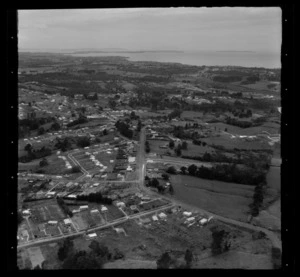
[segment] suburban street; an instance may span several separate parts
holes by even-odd
[[[176,205],[186,209],[194,212],[198,212],[208,217],[211,216],[215,219],[220,221],[253,231],[260,231],[266,234],[272,243],[274,247],[282,248],[281,242],[277,235],[273,232],[267,229],[247,223],[238,221],[233,219],[218,215],[214,213],[208,211],[185,203],[168,195],[162,195],[147,188],[144,184],[146,173],[145,143],[146,138],[145,126],[141,130],[140,142],[140,146],[138,150],[137,159],[138,168],[139,174],[138,173],[139,178],[138,181],[127,181],[133,183],[137,183],[141,191],[143,191],[148,194],[170,202],[168,205],[155,209],[123,218],[115,220],[109,223],[97,227],[82,231],[62,236],[61,235],[24,244],[18,246],[18,248],[27,247],[53,241],[59,240],[63,238],[69,237],[73,237],[78,235],[82,235],[86,233],[103,229],[119,224],[126,222],[128,220],[138,218],[142,216],[145,216],[162,211]],[[175,161],[171,159],[158,159],[154,158],[153,161],[160,162],[167,162],[176,164],[185,165],[191,164],[191,161]],[[77,180],[81,179],[89,173],[83,168],[80,165],[72,155],[68,153],[68,157],[75,163],[78,164],[84,173],[85,174],[76,179]],[[112,182],[118,182],[117,180]],[[197,162],[193,164],[198,164]]]
[[[170,203],[162,207],[157,208],[150,211],[148,211],[140,213],[114,220],[109,223],[93,228],[91,228],[87,230],[83,230],[75,233],[64,235],[65,236],[60,235],[53,237],[45,239],[38,240],[17,246],[18,250],[20,248],[29,247],[45,243],[50,242],[56,241],[64,238],[78,236],[78,235],[82,235],[88,232],[99,231],[97,230],[105,229],[112,226],[123,223],[129,220],[141,218],[139,217],[144,216],[148,216],[154,213],[157,213],[173,207],[174,205]]]

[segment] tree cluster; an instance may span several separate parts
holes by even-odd
[[[174,136],[180,139],[198,139],[199,135],[200,134],[196,131],[192,132],[188,131],[185,131],[183,126],[174,126],[173,133]]]
[[[107,197],[105,197],[100,193],[102,192],[94,192],[96,193],[91,193],[87,195],[77,195],[77,197],[76,199],[80,201],[85,201],[98,203],[111,205],[112,203],[112,199]]]
[[[223,229],[217,227],[213,227],[212,229],[211,227],[212,237],[212,242],[211,247],[213,256],[214,255],[218,255],[223,253],[229,250],[231,245],[230,238],[230,233],[227,231]]]
[[[146,153],[149,153],[150,151],[150,146],[149,141],[145,141],[145,149]]]
[[[45,158],[44,158],[40,161],[39,166],[42,167],[47,166],[49,164],[47,159]]]
[[[193,144],[201,146],[201,143],[204,148],[207,144],[206,142],[196,139],[195,139],[191,142],[193,142]]]
[[[259,170],[251,169],[244,170],[238,169],[235,164],[230,165],[224,164],[220,164],[215,166],[211,168],[203,167],[205,166],[198,167],[193,164],[188,167],[188,173],[193,176],[205,179],[216,180],[227,182],[239,183],[240,184],[255,185],[259,183],[265,182],[266,179],[265,172]]]
[[[178,109],[176,109],[169,114],[168,115],[169,120],[173,119],[174,118],[179,117],[180,119],[181,111]]]
[[[250,211],[252,216],[254,217],[258,216],[260,209],[262,206],[264,198],[265,190],[265,183],[260,183],[255,186],[253,197],[253,201],[250,205]]]
[[[62,198],[58,197],[57,198],[57,202],[61,209],[62,209],[64,213],[71,217],[73,216],[73,213],[72,212],[66,204]]]
[[[246,121],[241,121],[234,118],[228,117],[225,120],[225,122],[226,124],[236,126],[242,128],[248,128],[253,126],[252,122]]]
[[[51,155],[52,152],[51,149],[48,148],[44,146],[42,148],[38,149],[33,149],[32,145],[31,144],[27,144],[24,149],[26,152],[27,150],[27,155],[25,156],[20,157],[19,160],[21,162],[29,162],[35,159],[38,159]]]
[[[88,122],[88,121],[87,117],[81,114],[80,115],[77,120],[76,118],[74,121],[68,123],[67,126],[68,127],[72,127],[76,125],[81,124]]]
[[[77,139],[77,146],[82,148],[90,146],[91,142],[90,144],[90,140],[86,135],[85,137],[81,137]]]
[[[158,192],[162,192],[161,193],[165,191],[165,187],[159,183],[159,182],[156,178],[152,178],[147,182],[146,186],[151,187],[157,188]]]
[[[133,131],[130,128],[129,124],[123,121],[119,120],[115,123],[115,126],[120,133],[124,136],[130,139],[132,139],[133,135]]]
[[[56,139],[57,141],[55,145],[56,148],[62,150],[60,151],[64,152],[71,149],[72,143],[71,145],[71,141],[69,137],[64,137],[66,138],[61,139],[57,137]]]

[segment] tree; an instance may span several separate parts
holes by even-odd
[[[132,120],[136,118],[136,115],[134,111],[133,111],[130,113],[130,117]]]
[[[93,251],[94,251],[96,255],[101,257],[104,258],[108,258],[109,254],[110,254],[109,251],[108,247],[104,245],[99,243],[98,241],[94,240],[90,243],[89,248]]]
[[[169,254],[170,253],[166,252],[162,254],[160,258],[156,261],[157,265],[157,269],[166,269],[170,268],[170,267],[172,263],[172,259]]]
[[[23,149],[29,153],[31,153],[33,149],[32,145],[29,143],[25,145],[27,146],[23,147],[25,148]]]
[[[62,261],[66,259],[68,255],[72,252],[74,248],[74,244],[72,240],[68,238],[64,240],[63,244],[58,250],[58,257],[60,261]]]
[[[108,105],[109,103],[110,108],[114,109],[116,107],[117,103],[116,101],[111,98],[111,100],[110,98]]]
[[[92,251],[88,253],[85,251],[79,251],[74,254],[69,256],[64,262],[63,265],[63,269],[76,269],[74,270],[81,269],[101,269],[103,266],[104,261]]]
[[[125,253],[121,252],[118,248],[115,248],[114,251],[113,259],[117,260],[118,259],[123,259],[125,255],[123,254]]]
[[[211,229],[212,233],[212,238],[213,238],[211,247],[213,256],[214,255],[217,255],[225,252],[229,250],[231,244],[229,238],[229,232],[224,230],[217,227],[214,227]]]
[[[38,135],[43,135],[45,133],[45,129],[41,126],[38,130]]]
[[[18,212],[17,215],[17,220],[19,226],[22,222],[23,220],[23,218],[22,213],[20,212]]]
[[[169,189],[170,194],[173,195],[174,193],[174,189],[172,184],[170,184]]]
[[[186,170],[188,169],[184,166],[183,165],[180,169],[182,173],[182,174],[186,174]]]
[[[159,185],[159,181],[155,178],[152,178],[151,182],[151,186],[156,187],[160,186]]]
[[[85,147],[90,146],[90,141],[88,137],[83,137],[79,138],[77,142],[77,146],[80,147],[84,148]]]
[[[188,167],[188,171],[190,175],[195,176],[197,170],[197,166],[193,164]]]
[[[73,166],[71,170],[72,173],[77,173],[81,172],[80,167],[78,166]]]
[[[169,181],[169,175],[165,173],[162,174],[163,179],[167,181],[168,179]]]
[[[108,132],[105,128],[103,131],[103,136],[105,136],[109,133]]]
[[[166,171],[168,173],[172,174],[176,174],[176,170],[174,166],[170,166]]]
[[[44,158],[40,161],[39,166],[42,167],[47,166],[49,164],[47,159],[45,158]]]
[[[175,144],[173,140],[170,140],[169,144],[169,148],[172,149],[174,148]]]
[[[185,253],[185,258],[184,258],[186,263],[186,267],[188,268],[190,267],[193,260],[193,254],[191,250],[189,249],[187,249]]]
[[[182,152],[181,149],[181,145],[179,144],[175,150],[177,156],[181,156]]]
[[[282,256],[281,249],[276,247],[272,247],[272,260],[274,269],[280,269],[281,267],[282,262],[281,259],[282,261]]]
[[[51,125],[50,129],[54,130],[58,130],[62,127],[60,125],[57,121],[55,122]]]
[[[138,132],[141,131],[142,125],[141,121],[139,120],[138,119],[137,130]]]
[[[182,144],[182,148],[183,150],[187,150],[187,147],[188,145],[186,141],[185,140]]]

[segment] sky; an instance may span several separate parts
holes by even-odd
[[[170,50],[193,51],[247,51],[280,53],[281,45],[281,19],[282,13],[280,7],[256,8],[237,7],[207,8],[134,8],[112,9],[34,10],[18,10],[18,39],[19,49],[37,49],[41,50],[56,49],[98,49],[119,48],[129,50]]]

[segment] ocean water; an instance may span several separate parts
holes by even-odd
[[[122,53],[118,52],[104,53],[93,53],[71,54],[73,56],[83,57],[104,56],[122,56],[127,57],[129,61],[143,61],[166,62],[181,63],[181,64],[201,66],[232,66],[253,67],[276,68],[281,68],[281,61],[280,54],[256,52],[213,52],[191,51],[189,52],[154,52],[132,53]]]

